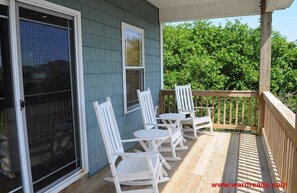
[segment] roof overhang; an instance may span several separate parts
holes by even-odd
[[[260,0],[147,0],[152,4],[159,8],[160,20],[161,23],[167,22],[182,21],[203,19],[220,18],[241,16],[258,15],[260,14]],[[272,12],[276,10],[289,8],[294,0],[266,0],[266,12]]]

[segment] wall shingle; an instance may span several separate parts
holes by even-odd
[[[144,0],[107,0],[103,1],[67,0],[60,1],[50,0],[51,1],[64,6],[80,11],[82,18],[82,32],[84,76],[86,115],[88,140],[88,146],[90,173],[90,176],[107,164],[107,159],[92,104],[95,99],[102,103],[108,95],[111,98],[122,139],[133,137],[133,132],[138,129],[142,128],[141,112],[138,110],[128,114],[124,114],[123,85],[121,42],[121,21],[137,27],[144,29],[145,39],[145,80],[146,87],[150,87],[153,95],[155,105],[158,105],[159,99],[158,95],[161,87],[160,58],[160,39],[159,16],[158,9]],[[129,148],[132,144],[125,146],[125,148]]]

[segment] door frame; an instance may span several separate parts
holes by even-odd
[[[20,111],[19,101],[24,99],[20,75],[22,74],[21,67],[20,39],[17,27],[18,22],[17,9],[19,4],[21,4],[39,8],[47,10],[72,17],[74,24],[73,30],[74,30],[75,62],[76,74],[75,74],[77,86],[76,91],[78,111],[78,120],[80,147],[80,153],[82,165],[80,170],[79,170],[60,182],[46,190],[45,192],[57,192],[63,189],[89,172],[87,144],[87,138],[85,108],[84,86],[83,71],[82,43],[81,20],[81,12],[68,8],[49,2],[41,0],[8,0],[0,0],[0,3],[9,6],[9,16],[10,38],[11,59],[13,80],[15,109],[19,144],[21,171],[22,175],[23,189],[25,193],[29,192],[33,192],[30,158],[26,124],[25,111]]]

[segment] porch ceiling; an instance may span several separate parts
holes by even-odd
[[[200,19],[220,18],[225,17],[245,16],[252,15],[260,15],[260,10],[259,5],[260,0],[181,0],[147,0],[152,4],[159,8],[160,16],[160,23],[165,22],[182,21]],[[266,12],[271,12],[275,10],[284,9],[288,8],[294,0],[267,0]]]

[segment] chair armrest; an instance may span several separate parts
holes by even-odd
[[[162,123],[158,124],[148,123],[146,125],[154,126],[159,127],[167,127],[165,128],[172,127],[176,127],[179,125],[175,124],[160,124]]]
[[[130,142],[134,142],[147,141],[158,140],[158,138],[135,138],[133,139],[129,139],[121,140],[121,142],[126,143]]]
[[[179,113],[184,113],[182,114],[189,115],[191,117],[195,117],[195,115],[196,111],[194,110],[185,110],[179,109],[179,111],[178,109]]]
[[[148,158],[155,157],[159,156],[159,153],[155,151],[151,151],[149,152],[144,152],[128,153],[115,153],[111,155],[114,155],[123,157],[140,158]]]
[[[157,120],[167,120],[174,121],[178,120],[180,119],[175,118],[166,118],[156,117]],[[179,118],[181,119],[179,120],[183,119],[184,118]]]
[[[188,110],[178,109],[178,111],[182,111],[179,113],[187,113],[185,114],[195,113],[197,111],[193,110]]]

